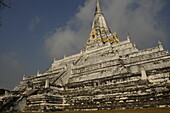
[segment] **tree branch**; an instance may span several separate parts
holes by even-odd
[[[0,0],[0,4],[4,6],[4,7],[11,8],[11,7],[7,5],[1,1]]]

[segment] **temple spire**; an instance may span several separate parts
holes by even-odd
[[[118,38],[117,33],[113,34],[110,30],[107,24],[101,9],[99,0],[96,0],[96,8],[94,18],[92,25],[92,28],[89,39],[86,44],[87,45],[85,46],[89,45],[89,49],[91,47],[93,47],[88,44],[95,44],[94,45],[97,43],[100,45],[101,44],[110,43],[119,42]]]
[[[94,18],[93,22],[92,29],[101,29],[108,30],[108,26],[107,25],[104,17],[101,9],[99,0],[96,0],[96,9]]]
[[[101,9],[99,0],[96,0],[96,8],[93,22],[92,27],[92,33],[91,31],[90,38],[91,36],[90,40],[95,39],[113,39],[113,36],[108,26],[107,25],[106,21],[102,12],[102,9]]]
[[[102,12],[100,5],[99,0],[96,0],[96,9],[95,14],[101,14]]]

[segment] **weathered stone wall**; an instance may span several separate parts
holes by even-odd
[[[170,107],[170,56],[167,51],[164,50],[159,47],[152,48],[140,51],[128,40],[118,43],[112,44],[106,44],[103,46],[99,46],[94,49],[84,50],[77,54],[72,56],[64,57],[64,59],[58,60],[54,60],[52,65],[47,72],[43,73],[37,73],[37,75],[32,76],[28,77],[24,76],[23,79],[17,87],[9,94],[1,98],[2,106],[3,110],[18,111],[50,111],[71,110],[75,111],[84,110],[97,110],[120,109],[140,108],[163,107]]]
[[[170,56],[167,51],[165,51],[157,47],[141,51],[140,51],[128,41],[123,42],[113,46],[109,46],[98,49],[91,51],[87,51],[84,58],[80,62],[73,66],[71,76],[67,85],[66,84],[67,89],[64,93],[66,99],[66,103],[70,104],[70,106],[66,107],[65,110],[73,110],[77,111],[82,110],[97,110],[120,109],[141,108],[164,107],[170,107]]]
[[[159,42],[157,47],[144,50],[138,50],[135,44],[131,43],[129,34],[127,40],[119,42],[118,33],[112,33],[107,25],[98,0],[96,1],[96,10],[91,32],[90,37],[86,44],[85,43],[84,48],[80,53],[70,56],[64,56],[64,58],[59,60],[55,60],[47,71],[43,73],[37,73],[36,75],[28,77],[24,76],[23,79],[18,86],[14,88],[14,90],[0,98],[0,111],[27,111],[34,112],[41,111],[39,112],[48,111],[58,111],[62,110],[71,111],[96,110],[123,109],[167,107],[170,107],[170,56],[168,52],[163,49],[161,42]]]
[[[68,84],[68,88],[64,95],[65,95],[70,106],[66,107],[65,110],[71,110],[75,111],[84,110],[98,110],[119,109],[126,109],[143,108],[164,107],[170,107],[170,84],[169,80],[170,74],[170,66],[169,68],[161,69],[146,71],[146,72],[148,76],[149,74],[148,79],[144,80],[141,79],[141,73],[132,74],[128,74],[128,72],[125,76],[124,74],[95,80],[76,83]]]

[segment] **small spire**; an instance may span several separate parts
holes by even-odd
[[[54,63],[56,60],[56,58],[54,58],[53,61]]]
[[[127,38],[128,41],[130,41],[130,33],[128,33]]]
[[[40,74],[39,69],[37,72],[37,76]]]
[[[163,46],[161,41],[158,41],[158,46],[160,50],[164,50]]]
[[[162,42],[160,41],[158,41],[158,45],[162,45]]]
[[[23,80],[27,79],[26,78],[25,74],[24,76],[23,74]]]
[[[101,15],[102,11],[100,5],[99,0],[96,0],[96,10],[95,14],[99,14],[100,13]]]
[[[81,49],[80,53],[82,54],[83,52]]]
[[[136,44],[134,42],[133,46],[136,48]]]

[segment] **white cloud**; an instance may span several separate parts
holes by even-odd
[[[94,1],[86,1],[84,5],[85,6],[79,7],[79,12],[75,15],[76,16],[69,21],[68,21],[66,26],[62,28],[56,28],[56,31],[49,36],[48,36],[46,41],[45,42],[45,46],[48,53],[50,57],[55,57],[60,58],[64,56],[64,54],[69,55],[76,52],[80,51],[83,47],[84,42],[85,43],[89,36],[88,34],[89,34],[91,23],[93,18],[94,12],[92,12],[93,7],[94,5]]]
[[[166,37],[167,37],[167,33],[164,28],[164,26],[159,24],[159,20],[156,18],[162,9],[165,3],[161,0],[102,0],[101,3],[102,8],[107,22],[112,32],[118,32],[119,36],[121,40],[125,40],[126,38],[127,33],[130,32],[132,36],[132,40],[136,43],[138,47],[143,48],[151,47],[155,45],[156,45],[157,41],[160,40],[167,40]],[[65,27],[61,28],[57,28],[55,32],[48,36],[45,42],[45,47],[49,56],[52,57],[56,57],[60,58],[65,54],[71,54],[80,51],[83,46],[83,45],[89,37],[89,33],[91,29],[91,24],[93,20],[95,5],[95,1],[89,0],[85,2],[84,6],[83,6],[79,8],[79,12],[71,19],[70,20]]]

